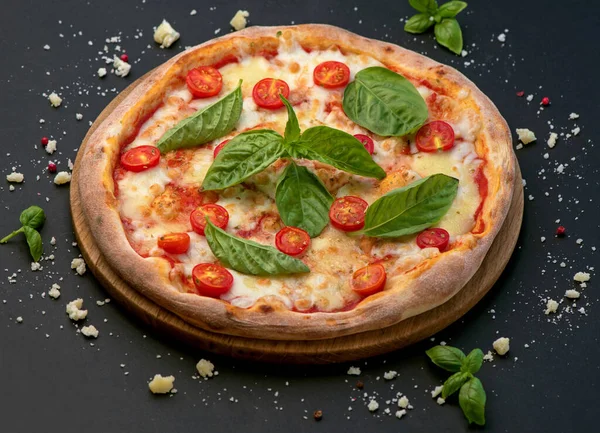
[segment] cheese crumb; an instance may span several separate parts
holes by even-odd
[[[498,35],[497,39],[501,42],[505,42],[506,40],[506,35],[503,33],[502,33]]]
[[[58,299],[60,296],[60,286],[56,283],[52,285],[52,286],[48,293],[49,296],[54,299]]]
[[[173,383],[175,379],[173,375],[164,377],[157,373],[152,380],[148,385],[151,392],[155,394],[166,394],[170,392],[173,388]]]
[[[83,115],[80,113],[76,113],[75,117],[77,121],[78,120],[82,120],[83,119]]]
[[[585,272],[577,272],[574,276],[574,280],[578,282],[586,282],[590,280],[590,274]]]
[[[432,398],[436,398],[441,393],[443,389],[443,385],[439,385],[441,386],[436,386],[431,392],[431,394]]]
[[[13,172],[6,176],[6,180],[9,182],[22,183],[24,179],[24,175],[21,173],[15,172]]]
[[[77,274],[82,275],[86,272],[86,264],[83,258],[76,258],[72,260],[71,265],[71,269],[75,269],[77,273]]]
[[[50,45],[47,44],[43,46],[44,51],[45,50],[49,50],[51,49]]]
[[[438,397],[438,399],[436,401],[438,405],[443,405],[445,403],[445,399],[441,398],[443,397]]]
[[[553,148],[555,147],[558,137],[558,134],[553,132],[551,132],[547,142],[548,147]]]
[[[95,326],[91,325],[87,326],[85,326],[81,328],[81,332],[84,336],[89,337],[97,338],[99,334],[99,332]]]
[[[484,361],[491,362],[494,360],[493,353],[490,351],[488,351],[487,354],[484,355],[483,358]]]
[[[408,408],[409,404],[409,400],[406,396],[402,396],[398,401],[398,406],[403,409],[404,409]]]
[[[34,271],[38,271],[42,269],[42,267],[40,263],[38,262],[32,262],[31,265],[31,270]]]
[[[352,366],[348,369],[347,374],[349,375],[353,375],[357,376],[361,374],[361,369],[358,367],[354,367]]]
[[[68,303],[66,307],[66,312],[69,316],[70,319],[76,321],[84,319],[87,317],[88,311],[81,309],[83,305],[83,299],[79,298]]]
[[[57,149],[57,141],[55,140],[49,140],[47,145],[46,145],[45,149],[48,154],[53,154]]]
[[[545,314],[548,315],[551,313],[555,313],[557,311],[558,307],[558,302],[552,299],[549,299],[547,302],[546,307]]]
[[[237,31],[238,31],[245,28],[247,24],[247,17],[249,17],[249,12],[247,11],[242,10],[238,10],[232,19],[231,18],[230,25]]]
[[[100,77],[101,78],[106,76],[107,74],[107,69],[103,67],[102,67],[98,69],[97,72],[98,77]]]
[[[398,373],[395,371],[384,372],[384,379],[387,380],[391,380],[398,376]]]
[[[196,368],[201,377],[205,378],[208,377],[213,377],[214,373],[214,363],[213,365],[210,361],[203,359],[202,359],[196,364]]]
[[[493,342],[493,347],[496,352],[500,355],[504,355],[509,352],[510,347],[509,342],[510,344],[510,339],[506,337],[502,337],[500,338],[499,338]]]
[[[397,412],[396,410],[395,416],[399,419],[400,419],[407,413],[406,410],[398,410]]]
[[[368,406],[369,411],[374,412],[378,410],[379,406],[378,402],[374,400],[371,400],[368,405],[367,408]]]
[[[581,131],[580,127],[576,127],[571,131],[574,136],[577,136],[580,132]]]
[[[580,292],[576,291],[578,290],[574,290],[570,289],[572,290],[566,290],[565,294],[565,298],[566,297],[570,299],[578,299],[580,296]]]
[[[131,65],[128,63],[122,60],[116,56],[114,56],[113,60],[113,64],[115,69],[114,74],[120,77],[126,77],[129,73],[131,69]]]
[[[62,102],[62,98],[61,98],[54,92],[52,92],[48,97],[48,99],[50,102],[52,106],[56,108],[60,106]]]
[[[167,21],[163,19],[162,23],[157,27],[154,33],[154,42],[161,44],[161,48],[166,48],[170,47],[173,43],[179,39],[180,35]]]
[[[580,117],[579,114],[572,112],[571,114],[570,112],[569,119],[572,120],[576,119]]]
[[[54,183],[57,185],[61,185],[67,183],[71,181],[71,174],[65,171],[61,171],[56,175],[54,179]]]
[[[535,134],[530,130],[525,128],[517,128],[516,131],[518,135],[519,140],[524,144],[528,144],[536,140]]]
[[[197,12],[194,8],[192,11],[191,9],[190,15],[193,16],[197,14]]]

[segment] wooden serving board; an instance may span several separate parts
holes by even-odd
[[[144,297],[132,288],[111,269],[97,247],[81,208],[78,180],[79,163],[89,137],[97,127],[145,76],[132,84],[115,98],[98,117],[86,135],[79,150],[74,167],[70,196],[70,204],[75,233],[79,246],[89,268],[111,296],[127,311],[141,319],[144,323],[162,334],[185,342],[196,348],[234,357],[276,363],[333,363],[360,359],[393,351],[431,336],[457,320],[473,307],[490,289],[502,273],[516,245],[522,221],[524,202],[521,174],[518,165],[513,200],[505,222],[478,271],[459,293],[439,307],[386,328],[332,339],[309,341],[279,341],[252,339],[209,332],[190,325],[177,316]]]

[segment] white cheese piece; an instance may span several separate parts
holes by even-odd
[[[247,11],[242,10],[238,10],[230,22],[230,25],[237,31],[245,28],[247,24],[247,17],[249,16],[249,12]]]
[[[84,336],[89,337],[97,338],[99,334],[99,332],[95,326],[91,325],[87,326],[85,326],[81,328],[81,332]]]
[[[528,144],[536,140],[535,134],[530,130],[525,128],[517,128],[516,131],[518,135],[519,140],[524,144]]]
[[[76,113],[75,117],[77,121],[78,120],[82,120],[83,119],[83,115],[80,113]]]
[[[77,273],[77,274],[82,275],[86,272],[86,264],[83,258],[76,258],[72,260],[71,265],[71,269],[75,269]]]
[[[347,373],[348,375],[352,375],[359,376],[361,373],[361,369],[358,367],[351,366],[348,370]]]
[[[398,401],[398,407],[405,409],[409,407],[409,400],[406,396],[402,396]]]
[[[152,380],[148,385],[151,392],[155,394],[166,394],[170,392],[173,388],[173,383],[175,379],[173,375],[164,377],[157,373]]]
[[[179,39],[180,35],[170,24],[170,23],[163,19],[162,23],[157,27],[154,33],[154,42],[161,44],[161,48],[166,48],[170,47],[173,43]]]
[[[510,347],[509,342],[510,344],[510,339],[506,337],[502,337],[500,338],[499,338],[493,342],[493,347],[496,352],[500,355],[504,355],[509,352]]]
[[[23,318],[20,316],[19,315],[16,319],[17,323],[21,323],[23,322]]]
[[[553,148],[555,147],[558,137],[558,134],[553,132],[551,132],[547,142],[548,147]]]
[[[84,319],[87,317],[88,311],[81,309],[83,305],[83,299],[79,298],[68,303],[66,307],[66,312],[71,320],[76,321]]]
[[[32,262],[31,265],[31,270],[34,271],[38,271],[42,269],[42,267],[40,263],[38,262]]]
[[[102,78],[106,76],[107,74],[107,69],[103,67],[102,67],[98,69],[97,72],[98,77]]]
[[[391,380],[398,376],[398,373],[395,371],[389,371],[384,373],[384,379],[387,380]]]
[[[369,411],[374,412],[378,410],[379,406],[378,402],[374,400],[371,400],[368,404],[367,408],[368,406]]]
[[[438,405],[443,405],[445,403],[445,399],[441,398],[443,397],[438,397],[438,399],[436,401]]]
[[[558,302],[552,299],[549,299],[547,302],[546,307],[545,314],[548,315],[552,313],[556,313],[556,312],[558,308]]]
[[[431,394],[432,398],[436,398],[439,394],[440,395],[443,389],[443,385],[439,385],[441,386],[436,386],[431,392]]]
[[[45,50],[49,50],[51,49],[50,45],[47,44],[43,46],[44,51]]]
[[[56,108],[60,106],[62,102],[62,98],[61,98],[54,92],[52,92],[48,97],[48,99],[50,102],[52,106]]]
[[[131,69],[131,65],[128,63],[122,60],[118,57],[114,56],[113,60],[114,70],[115,75],[119,76],[120,77],[126,77],[129,73]]]
[[[571,114],[570,112],[569,119],[572,120],[576,119],[580,117],[579,114],[572,112]]]
[[[214,373],[214,364],[207,360],[203,359],[202,359],[196,364],[196,368],[201,377],[205,378],[209,377],[213,377]]]
[[[52,286],[48,293],[49,296],[54,299],[58,299],[60,296],[60,286],[56,283],[52,285]]]
[[[590,274],[585,272],[577,272],[574,276],[574,280],[578,282],[586,282],[590,280]]]
[[[57,149],[57,141],[55,140],[49,140],[45,148],[46,152],[49,154],[53,154]]]
[[[484,361],[491,362],[494,360],[493,353],[490,351],[488,351],[487,354],[484,355],[483,358]]]
[[[71,175],[70,173],[65,171],[61,171],[56,175],[54,179],[54,183],[57,185],[61,185],[67,183],[71,181]]]
[[[6,176],[7,181],[9,182],[22,183],[24,179],[24,175],[21,173],[15,172],[13,172]]]
[[[566,297],[570,299],[578,299],[580,296],[580,292],[576,290],[572,290],[572,289],[570,290],[566,290],[565,294],[565,298]]]
[[[400,419],[407,413],[406,410],[397,410],[395,414],[396,418]]]

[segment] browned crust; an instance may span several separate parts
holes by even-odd
[[[456,70],[398,46],[365,38],[333,26],[309,24],[289,27],[254,27],[207,42],[184,52],[165,63],[134,89],[97,129],[87,143],[79,171],[79,186],[84,212],[97,244],[112,268],[143,295],[192,324],[214,332],[253,338],[284,340],[321,339],[352,334],[384,327],[438,306],[454,296],[476,272],[507,214],[512,197],[515,172],[515,161],[508,126],[492,102],[469,80]],[[387,65],[396,66],[416,76],[435,79],[454,89],[468,89],[479,111],[483,126],[477,145],[478,149],[487,148],[485,173],[489,183],[489,193],[482,212],[486,230],[474,237],[476,242],[461,246],[424,263],[405,275],[392,278],[385,291],[364,300],[355,308],[347,312],[303,314],[290,311],[278,302],[260,301],[250,309],[241,309],[222,301],[177,291],[169,282],[169,266],[165,260],[157,258],[142,258],[131,247],[125,235],[116,204],[112,174],[120,150],[119,143],[134,132],[132,125],[160,104],[167,89],[180,81],[190,68],[220,60],[226,53],[253,53],[276,48],[280,42],[289,42],[292,38],[308,48],[325,49],[336,45],[346,52],[367,53]],[[279,38],[275,37],[278,30],[284,34]]]

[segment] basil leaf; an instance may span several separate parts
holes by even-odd
[[[461,369],[462,373],[463,372],[474,374],[478,372],[482,366],[484,353],[478,348],[472,350],[467,356],[463,362]]]
[[[273,130],[252,130],[240,134],[235,137],[221,150],[206,174],[202,185],[205,190],[220,190],[240,183],[249,177],[263,170],[285,153],[282,142],[283,138]]]
[[[276,190],[276,204],[280,215],[285,225],[298,227],[308,232],[311,238],[318,236],[329,222],[329,210],[333,202],[333,198],[319,178],[305,167],[299,166],[291,162],[279,179]]]
[[[434,31],[437,42],[443,46],[444,46],[456,54],[461,54],[463,45],[462,31],[457,20],[453,18],[445,18],[439,23],[435,25]]]
[[[32,228],[37,229],[41,227],[44,223],[46,218],[43,209],[39,207],[34,205],[24,210],[20,215],[20,221],[23,226],[28,226]]]
[[[369,67],[357,73],[354,80],[345,89],[343,99],[343,108],[345,113],[351,120],[377,134],[384,136],[401,136],[413,131],[423,124],[428,119],[428,111],[426,103],[411,82],[401,75],[382,67]]]
[[[383,179],[386,175],[384,170],[374,162],[371,156],[360,141],[346,132],[325,126],[317,126],[308,129],[302,133],[300,139],[290,144],[287,149],[291,156],[298,158],[302,158],[319,161],[344,171],[362,176]]]
[[[422,13],[413,16],[405,22],[404,31],[415,34],[419,34],[424,32],[434,24],[436,24],[434,20],[430,19],[431,15]]]
[[[485,411],[486,395],[481,382],[478,378],[473,377],[461,387],[459,395],[459,403],[465,416],[470,423],[474,423],[480,425],[485,425]]]
[[[164,134],[158,141],[156,145],[162,154],[176,149],[190,147],[200,145],[221,137],[233,130],[242,112],[243,99],[242,95],[241,86],[241,79],[237,88],[226,96],[178,123]]]
[[[25,226],[23,227],[27,242],[29,246],[31,256],[35,262],[39,261],[42,255],[42,249],[43,249],[41,236],[37,230],[29,226]]]
[[[310,272],[310,269],[301,261],[285,254],[270,246],[264,245],[248,240],[235,237],[215,226],[207,219],[207,224],[205,228],[205,235],[209,246],[216,257],[226,266],[242,273],[254,275],[274,275],[300,273]]]
[[[473,376],[468,373],[464,372],[457,372],[451,376],[447,379],[443,386],[442,393],[442,398],[445,400],[451,395],[458,391],[462,386],[465,383]]]
[[[436,0],[409,0],[409,3],[412,7],[420,12],[433,12],[437,9],[438,5]]]
[[[446,18],[453,18],[464,9],[467,7],[467,3],[460,1],[450,1],[440,6],[437,12],[441,17]]]
[[[436,174],[414,182],[404,187],[393,190],[376,200],[367,210],[365,217],[365,225],[361,234],[373,237],[397,237],[417,233],[431,226],[440,220],[446,213],[452,204],[458,189],[458,180],[443,174]]]
[[[426,351],[426,353],[433,363],[439,367],[451,372],[459,372],[461,368],[465,355],[460,349],[449,346],[444,346],[438,345]]]
[[[301,133],[297,117],[291,105],[287,99],[282,95],[278,95],[286,107],[288,112],[288,120],[286,124],[284,136],[284,141],[287,143],[295,141],[300,138]]]

